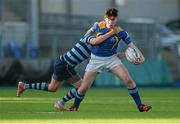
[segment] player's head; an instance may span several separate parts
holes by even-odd
[[[110,8],[106,10],[104,18],[106,23],[107,28],[110,28],[115,26],[117,22],[118,18],[118,10],[114,8]]]

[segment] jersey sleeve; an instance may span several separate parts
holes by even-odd
[[[125,31],[121,31],[123,32],[120,32],[122,36],[122,39],[127,45],[132,42],[131,39],[131,38],[127,32]]]
[[[92,27],[92,28],[94,32],[98,32],[99,28],[98,22],[95,22]]]
[[[91,35],[87,36],[85,36],[79,40],[82,42],[89,43],[91,42],[89,41],[93,38],[95,38],[95,36]]]

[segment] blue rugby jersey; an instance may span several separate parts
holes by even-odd
[[[115,35],[113,35],[101,43],[97,45],[92,46],[92,50],[91,51],[94,55],[106,57],[107,56],[111,56],[117,53],[117,48],[119,43],[121,39],[127,44],[129,44],[131,41],[131,39],[127,32],[123,30],[123,29],[119,27],[119,33]],[[95,22],[92,28],[94,32],[96,35],[97,36],[103,35],[104,34],[108,32],[109,31],[107,27],[106,28],[106,24],[105,21],[101,21],[99,22]]]
[[[63,55],[59,57],[61,58],[62,56],[63,58],[70,66],[74,67],[90,57],[91,51],[91,45],[89,43],[90,39],[95,37],[93,36],[86,36],[82,38],[81,38],[79,42],[75,44],[76,45]]]

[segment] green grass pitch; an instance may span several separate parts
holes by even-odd
[[[180,89],[176,88],[139,88],[141,97],[143,102],[147,104],[152,105],[153,109],[148,112],[141,113],[137,111],[136,107],[128,92],[125,88],[114,88],[116,89],[109,88],[105,89],[99,88],[93,88],[89,90],[84,100],[81,104],[80,108],[78,112],[65,112],[63,113],[56,110],[53,106],[55,102],[70,90],[70,88],[61,88],[55,93],[46,92],[42,91],[34,90],[29,90],[25,91],[21,97],[16,97],[16,88],[10,88],[0,87],[0,123],[62,123],[75,123],[79,124],[84,123],[120,123],[130,123],[132,124],[136,123],[140,124],[145,123],[165,123],[169,124],[171,123],[175,124],[180,124]],[[70,106],[73,101],[71,101],[66,105]]]

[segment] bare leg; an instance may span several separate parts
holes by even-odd
[[[98,74],[98,72],[86,72],[84,76],[83,81],[81,85],[78,89],[78,91],[76,95],[74,103],[71,109],[72,111],[76,111],[78,109],[81,102],[84,98],[85,93],[86,93],[91,86],[93,82]]]
[[[126,86],[127,86],[129,93],[132,97],[136,104],[138,108],[141,106],[142,106],[141,99],[139,95],[138,90],[135,83],[132,79],[127,70],[123,65],[119,65],[115,67],[111,70],[111,71],[121,79],[122,79]]]
[[[127,87],[128,88],[132,88],[136,87],[136,84],[135,83],[129,74],[127,68],[126,70],[125,66],[121,65],[119,65],[115,67],[110,71],[114,74],[124,82]]]

